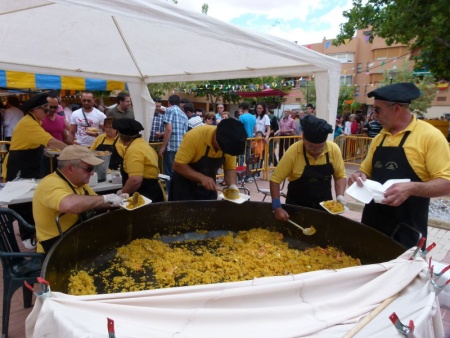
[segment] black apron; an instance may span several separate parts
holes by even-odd
[[[322,210],[324,209],[320,206],[320,202],[328,200],[332,200],[331,185],[331,180],[335,170],[329,160],[329,152],[326,153],[326,164],[320,165],[310,165],[304,144],[303,146],[303,150],[305,162],[306,164],[302,176],[296,180],[289,182],[286,200],[286,204],[297,205]]]
[[[410,196],[407,200],[397,207],[376,203],[373,201],[364,208],[361,222],[391,236],[396,227],[400,223],[405,223],[417,230],[421,232],[425,238],[427,234],[428,215],[430,199],[422,197]],[[410,133],[408,130],[403,137],[400,143],[397,147],[383,147],[383,143],[386,137],[386,134],[382,141],[375,151],[373,156],[372,165],[372,175],[371,179],[383,184],[390,179],[398,179],[409,178],[413,182],[421,182],[421,180],[417,175],[409,163],[404,150],[403,145]],[[396,240],[407,248],[417,245],[417,234],[403,227],[395,234],[394,239]]]
[[[198,182],[190,180],[174,171],[170,186],[169,201],[196,200],[217,200],[217,191],[213,191],[207,190]],[[191,168],[215,180],[216,180],[217,171],[224,164],[224,157],[218,158],[211,158],[207,156],[211,146],[207,146],[204,156],[201,157],[199,161],[189,164]]]
[[[7,175],[6,180],[11,181],[15,179],[20,170],[20,178],[40,178],[40,167],[41,159],[44,150],[44,146],[40,145],[39,147],[31,149],[23,150],[10,150],[9,152],[7,166]],[[36,118],[33,115],[29,114],[33,119],[37,122]]]
[[[51,248],[61,236],[59,235],[57,236],[40,242],[46,254],[47,253],[48,253]],[[74,224],[80,223],[85,221],[94,216],[94,209],[78,214],[79,218],[77,223]],[[60,169],[56,169],[55,171],[58,176],[67,183],[74,193],[74,194],[78,194],[77,193],[75,189],[65,176],[58,170]],[[87,190],[83,188],[84,192],[84,195],[89,195],[89,194]]]
[[[140,186],[137,190],[138,193],[152,200],[152,203],[163,202],[164,200],[164,196],[159,183],[157,179],[144,178]],[[125,170],[123,164],[120,168],[122,179],[122,184],[124,187],[129,177],[128,173]],[[131,144],[127,146],[127,151]]]
[[[103,139],[101,143],[97,146],[95,150],[98,151],[107,151],[111,152],[111,156],[109,165],[109,169],[113,170],[117,170],[119,167],[123,165],[123,159],[119,154],[115,145],[118,140],[119,136],[116,136],[116,137],[112,145],[105,145],[104,143],[106,139],[106,137]]]

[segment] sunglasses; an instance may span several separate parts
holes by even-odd
[[[215,120],[215,118],[213,118],[209,117],[209,118],[206,119],[208,120]]]
[[[72,166],[78,167],[83,169],[88,173],[92,173],[90,172],[94,171],[94,166],[91,165],[86,167],[79,165],[74,165]]]
[[[49,106],[49,109],[54,109],[54,110],[58,109],[58,108],[57,104],[56,106]]]
[[[49,107],[48,105],[44,105],[43,106],[39,106],[36,108],[43,110],[47,115],[49,111]]]

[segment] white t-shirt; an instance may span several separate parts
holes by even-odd
[[[94,107],[91,112],[85,112],[86,120],[83,115],[82,109],[79,109],[73,112],[70,121],[70,125],[77,125],[77,130],[75,136],[78,144],[84,146],[91,146],[94,141],[96,137],[91,136],[86,134],[86,127],[93,127],[99,129],[99,133],[101,133],[101,129],[100,126],[103,126],[106,115]],[[89,123],[87,125],[86,118]]]
[[[4,136],[7,137],[11,137],[14,130],[17,124],[24,115],[24,113],[18,108],[14,106],[11,106],[11,107],[5,110],[3,123],[4,129]]]
[[[264,118],[256,117],[256,132],[261,131],[265,137],[266,134],[266,126],[270,126],[270,119],[267,114],[262,117]]]
[[[346,135],[350,135],[351,133],[351,123],[350,121],[346,121],[344,127],[344,132]]]

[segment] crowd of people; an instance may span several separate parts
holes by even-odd
[[[216,176],[219,169],[223,169],[224,185],[237,191],[236,166],[245,163],[253,156],[263,159],[265,149],[269,149],[269,164],[275,167],[270,179],[270,189],[275,220],[287,221],[290,217],[281,204],[280,189],[281,183],[288,179],[286,204],[321,209],[320,202],[334,198],[345,205],[345,191],[348,184],[369,178],[383,183],[390,178],[409,178],[412,182],[395,184],[387,190],[381,204],[373,202],[365,206],[362,222],[391,236],[397,224],[404,222],[426,236],[429,198],[450,193],[450,155],[447,140],[432,127],[416,119],[409,109],[409,103],[420,95],[416,86],[407,82],[378,88],[367,96],[376,98],[373,111],[364,121],[359,115],[347,115],[337,119],[334,128],[324,120],[316,117],[314,107],[308,104],[305,112],[286,109],[279,121],[264,103],[256,103],[252,113],[248,102],[243,101],[233,117],[219,104],[216,112],[206,113],[187,100],[175,95],[169,96],[167,108],[157,99],[148,142],[142,138],[144,127],[135,119],[130,94],[120,93],[117,97],[117,105],[105,113],[95,107],[94,93],[86,91],[81,94],[81,108],[68,114],[56,92],[37,94],[23,104],[20,108],[25,115],[19,119],[11,135],[11,147],[3,166],[3,174],[7,181],[19,178],[45,178],[39,183],[31,205],[16,210],[37,228],[38,252],[47,252],[58,236],[53,221],[59,213],[67,214],[62,222],[64,232],[94,209],[106,210],[118,206],[123,199],[137,192],[155,202],[190,200],[216,200],[218,195]],[[351,134],[366,134],[374,139],[359,170],[347,179],[342,154],[337,144],[327,139],[332,132],[336,136]],[[88,183],[96,165],[104,162],[91,151],[107,151],[111,152],[110,168],[122,172],[122,190],[98,197]],[[44,147],[57,149],[61,152],[55,165],[56,170],[51,173],[45,165]],[[407,230],[399,230],[395,238],[407,248],[417,243]],[[164,190],[159,181],[161,162],[164,174],[170,178]],[[274,151],[273,136],[279,136],[278,157]],[[17,102],[11,101],[11,107],[17,107]],[[291,137],[303,135],[300,141]]]

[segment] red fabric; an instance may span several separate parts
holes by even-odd
[[[357,122],[355,120],[353,123],[352,121],[351,128],[351,134],[357,134],[358,132],[358,128],[359,126]]]

